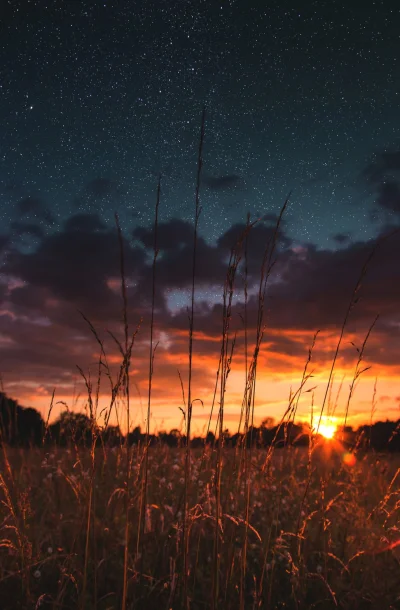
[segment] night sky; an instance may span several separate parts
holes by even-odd
[[[400,225],[400,16],[395,2],[293,2],[196,1],[58,2],[3,0],[0,9],[0,194],[2,267],[0,337],[3,384],[8,394],[44,410],[54,386],[63,399],[73,400],[80,388],[75,365],[90,366],[97,349],[76,309],[82,310],[104,330],[118,323],[121,307],[117,284],[119,254],[113,214],[118,211],[125,237],[131,324],[143,320],[134,372],[139,395],[146,390],[151,245],[157,177],[161,172],[160,249],[156,321],[160,350],[155,367],[154,418],[167,427],[179,421],[180,387],[176,369],[187,369],[187,312],[196,168],[202,106],[206,114],[199,236],[197,365],[194,376],[199,398],[209,396],[218,362],[221,290],[228,254],[247,215],[263,219],[256,227],[249,261],[250,283],[255,287],[265,241],[289,190],[292,194],[280,235],[276,275],[271,284],[271,308],[265,344],[265,371],[261,376],[259,413],[277,416],[287,402],[290,386],[298,384],[313,332],[321,328],[321,342],[316,365],[323,382],[349,298],[361,268],[376,240]],[[381,316],[370,342],[369,371],[353,412],[366,419],[376,375],[378,379],[380,416],[396,417],[399,404],[399,233],[380,247],[365,283],[365,297],[355,313],[337,370],[338,380],[353,373],[355,350],[350,341],[360,344],[376,313]],[[233,373],[231,418],[237,417],[240,392]],[[238,381],[243,353],[238,351]]]

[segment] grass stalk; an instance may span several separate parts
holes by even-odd
[[[148,460],[150,437],[151,402],[152,394],[152,384],[154,368],[154,362],[155,352],[157,345],[153,348],[154,344],[154,323],[155,309],[156,287],[156,264],[159,251],[158,248],[158,219],[161,189],[161,174],[158,179],[156,200],[154,226],[153,260],[152,265],[152,287],[151,308],[150,331],[149,363],[148,384],[148,395],[146,425],[146,434],[144,448],[144,468],[141,480],[140,508],[139,517],[139,525],[137,541],[137,555],[140,554],[141,568],[141,574],[143,571],[145,546],[142,543],[142,538],[144,533],[147,502],[148,486]]]
[[[198,228],[201,211],[200,200],[200,190],[203,161],[203,153],[206,112],[204,106],[202,112],[198,156],[195,201],[194,230],[193,241],[192,273],[191,294],[189,322],[189,353],[188,376],[188,390],[186,424],[185,478],[184,485],[183,528],[182,542],[183,552],[183,608],[186,610],[188,606],[189,550],[189,490],[191,475],[191,453],[190,449],[191,443],[192,395],[193,342],[194,330],[195,279],[196,275]]]

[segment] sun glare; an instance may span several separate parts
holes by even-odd
[[[337,430],[337,425],[333,419],[331,418],[326,417],[326,418],[323,417],[320,424],[319,429],[318,431],[320,435],[327,439],[333,439]]]

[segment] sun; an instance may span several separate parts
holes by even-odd
[[[337,424],[332,418],[323,416],[319,426],[318,433],[327,439],[333,439],[337,430]]]

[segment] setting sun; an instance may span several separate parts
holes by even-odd
[[[337,430],[337,425],[333,418],[325,417],[323,415],[319,426],[318,433],[327,439],[333,439]]]

